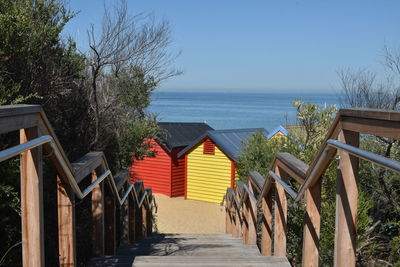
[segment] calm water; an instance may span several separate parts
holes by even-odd
[[[253,128],[265,128],[270,131],[279,125],[291,124],[295,124],[295,109],[291,104],[296,97],[303,101],[317,103],[322,105],[327,104],[339,104],[338,95],[334,94],[284,94],[270,93],[264,94],[242,93],[207,93],[155,92],[152,97],[152,103],[148,111],[158,114],[160,120],[167,122],[206,122],[212,127],[216,129]]]

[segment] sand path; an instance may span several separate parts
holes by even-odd
[[[158,207],[158,211],[156,215],[158,232],[163,233],[174,233],[197,234],[204,234],[225,233],[225,211],[221,208],[219,204],[205,202],[192,200],[186,200],[182,197],[172,198],[159,194],[154,194]]]

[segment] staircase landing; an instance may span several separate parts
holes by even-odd
[[[116,256],[110,256],[95,258],[91,260],[88,266],[94,267],[105,266],[116,266],[120,267],[141,266],[235,266],[269,266],[273,267],[280,266],[289,267],[290,265],[286,258],[261,256],[256,245],[243,245],[241,239],[232,237],[224,234],[154,234],[153,236],[144,239],[139,243],[123,246],[118,249]]]

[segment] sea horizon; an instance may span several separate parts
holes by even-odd
[[[282,126],[296,124],[296,109],[292,106],[292,102],[296,99],[306,102],[310,102],[322,105],[331,105],[335,104],[339,106],[340,102],[340,95],[335,93],[292,93],[284,92],[280,93],[266,92],[254,93],[232,92],[175,92],[157,91],[152,94],[152,101],[148,109],[149,112],[157,114],[160,121],[167,122],[205,122],[215,129],[263,128],[271,131],[278,126]]]

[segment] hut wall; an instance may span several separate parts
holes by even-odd
[[[135,160],[130,169],[130,177],[132,182],[139,181],[143,181],[145,187],[151,187],[154,193],[160,193],[171,197],[171,157],[156,141],[152,140],[151,142],[154,148],[151,148],[157,152],[156,157],[146,157],[142,160]]]
[[[231,187],[232,167],[231,160],[215,145],[215,154],[203,154],[203,142],[193,149],[187,156],[187,178],[186,195],[187,199],[198,200],[217,203],[221,202],[222,198],[226,191],[227,187]]]

